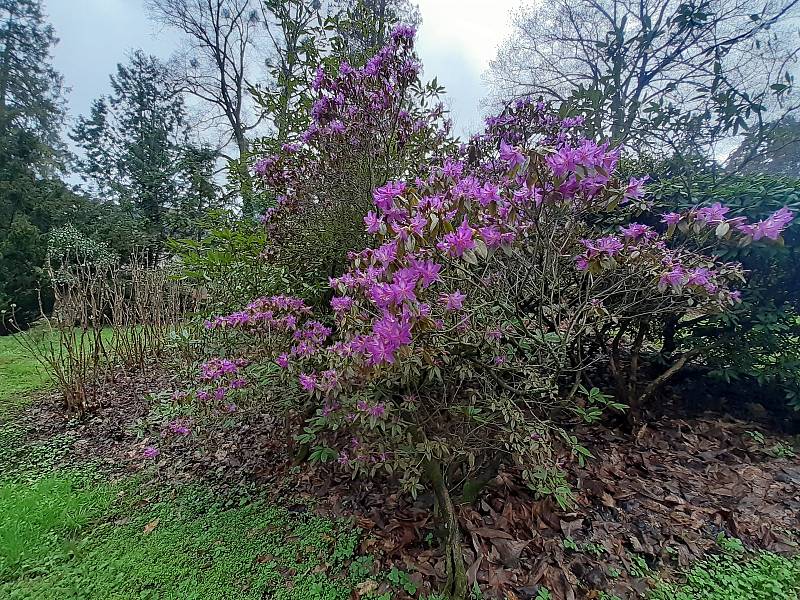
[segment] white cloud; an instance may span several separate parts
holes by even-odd
[[[446,88],[457,132],[464,134],[481,130],[482,119],[479,109],[479,101],[489,93],[481,77],[495,55],[498,47],[510,31],[511,11],[520,4],[520,0],[418,0],[422,17],[422,24],[418,37],[418,51],[425,66],[426,78],[437,77]]]

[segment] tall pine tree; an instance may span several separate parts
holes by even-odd
[[[37,289],[40,279],[44,248],[42,237],[47,221],[43,207],[50,199],[63,150],[59,138],[63,117],[62,80],[51,64],[51,50],[57,41],[52,27],[45,21],[41,0],[0,0],[0,333],[7,330],[12,304],[16,304],[18,319],[25,321],[37,314]]]
[[[166,66],[157,58],[138,51],[132,54],[128,63],[118,65],[117,71],[111,78],[112,93],[94,101],[89,117],[81,117],[71,135],[83,151],[80,167],[84,178],[93,184],[96,193],[115,202],[143,223],[148,237],[141,242],[148,246],[151,258],[156,259],[161,255],[167,236],[191,234],[187,213],[200,213],[215,203],[217,195],[208,164],[213,164],[216,155],[207,149],[197,148],[189,144],[184,99]],[[201,186],[195,179],[202,173],[206,180]],[[203,190],[203,194],[197,194],[198,184]]]

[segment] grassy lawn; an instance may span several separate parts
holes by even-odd
[[[287,509],[266,495],[268,491],[239,488],[222,493],[198,483],[176,486],[166,483],[152,467],[125,479],[111,482],[95,464],[70,464],[69,455],[75,438],[69,433],[43,440],[29,440],[24,423],[10,417],[32,400],[33,393],[47,385],[47,376],[13,338],[0,338],[0,590],[0,598],[34,600],[90,599],[97,600],[161,599],[170,600],[243,600],[269,598],[276,600],[348,600],[358,584],[377,589],[370,577],[386,583],[386,574],[374,574],[370,557],[358,556],[359,532],[349,522],[320,518],[301,504]],[[394,594],[374,594],[374,599],[389,600]]]
[[[0,418],[10,408],[23,405],[30,400],[30,394],[45,387],[49,383],[49,378],[36,360],[30,356],[13,336],[1,336],[0,341]]]
[[[203,486],[191,485],[160,498],[142,498],[131,480],[114,486],[80,483],[62,475],[47,478],[25,489],[14,484],[0,485],[0,597],[12,599],[62,599],[66,598],[117,599],[143,598],[181,600],[202,599],[348,600],[354,587],[370,573],[368,561],[353,562],[360,537],[350,525],[273,506],[256,497],[218,496]]]

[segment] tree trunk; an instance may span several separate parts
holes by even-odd
[[[466,571],[462,552],[460,532],[455,508],[444,480],[441,465],[438,461],[428,460],[425,464],[425,473],[431,484],[435,495],[437,511],[441,524],[441,540],[445,561],[446,583],[442,593],[450,600],[466,600],[468,589]]]
[[[253,216],[254,209],[253,204],[253,183],[248,164],[249,145],[246,138],[241,130],[237,130],[235,134],[237,146],[239,150],[239,156],[237,169],[241,186],[240,191],[242,198],[242,214],[246,217]]]

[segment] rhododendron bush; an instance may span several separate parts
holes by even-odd
[[[413,29],[399,26],[391,36],[389,43],[359,69],[343,62],[335,73],[329,73],[320,67],[311,86],[317,95],[311,111],[311,125],[298,139],[282,145],[282,152],[260,159],[255,165],[257,185],[265,196],[275,198],[277,203],[261,217],[271,237],[264,254],[273,262],[302,274],[297,289],[324,280],[344,267],[347,251],[363,247],[368,242],[360,221],[371,205],[373,188],[454,146],[449,134],[451,125],[437,96],[442,91],[435,83],[423,84],[420,79],[421,68],[413,49]],[[315,289],[306,294],[312,300]]]
[[[726,219],[724,206],[665,215],[660,229],[634,222],[613,231],[605,227],[609,214],[632,215],[641,210],[644,181],[614,176],[621,150],[580,136],[580,118],[559,119],[544,105],[522,99],[488,122],[486,132],[459,149],[420,147],[393,171],[402,175],[374,185],[369,210],[341,213],[326,204],[330,177],[302,182],[302,173],[331,168],[319,136],[351,136],[338,110],[352,101],[370,104],[369,96],[349,98],[345,86],[342,100],[315,104],[316,124],[300,144],[260,165],[258,173],[287,196],[277,213],[292,214],[295,224],[321,217],[348,221],[330,226],[351,227],[356,216],[368,243],[346,254],[346,266],[330,278],[330,312],[315,314],[303,300],[285,296],[257,299],[242,311],[208,320],[207,329],[225,336],[260,369],[260,382],[273,402],[270,407],[294,418],[298,440],[311,448],[313,460],[333,461],[356,476],[385,472],[413,494],[430,484],[445,522],[449,594],[463,598],[466,586],[450,492],[455,485],[496,467],[499,456],[516,465],[532,488],[567,503],[569,492],[558,467],[556,445],[565,444],[580,461],[587,453],[569,431],[569,424],[607,407],[622,408],[598,391],[606,365],[614,377],[616,400],[630,404],[650,395],[691,357],[682,356],[653,375],[639,367],[660,321],[724,311],[736,303],[743,274],[739,266],[719,261],[709,250],[716,244],[776,240],[792,215],[782,210],[760,224]],[[381,57],[410,45],[410,31],[403,29]],[[280,223],[270,214],[267,225],[275,229],[275,252],[282,253]],[[387,78],[402,77],[407,63],[395,61]],[[370,62],[357,78],[360,86],[371,80]],[[335,164],[343,181],[351,175],[348,164]],[[302,156],[303,168],[291,167]],[[352,77],[345,65],[339,75]]]

